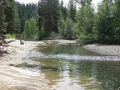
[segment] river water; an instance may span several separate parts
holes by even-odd
[[[39,62],[40,62],[40,65],[32,68],[36,69],[45,74],[45,78],[49,80],[50,82],[49,86],[51,90],[118,90],[118,89],[120,86],[120,63],[117,59],[117,61],[113,61],[116,59],[115,56],[103,56],[92,52],[85,49],[78,45],[71,45],[73,44],[65,45],[52,44],[50,45],[45,45],[37,47],[37,50],[33,50],[30,55],[30,56],[34,61]]]

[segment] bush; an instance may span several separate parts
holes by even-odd
[[[12,38],[16,39],[16,35],[12,34],[13,35],[9,34],[4,35],[7,37],[5,38],[9,38],[7,39]]]

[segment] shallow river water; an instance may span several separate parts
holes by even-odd
[[[45,74],[45,78],[49,80],[50,82],[49,86],[51,90],[118,90],[118,89],[120,86],[120,63],[117,59],[117,61],[113,61],[117,58],[114,56],[103,56],[92,52],[85,49],[80,46],[76,45],[62,45],[53,44],[49,45],[46,45],[40,46],[35,50],[31,51],[30,57],[37,62],[40,62],[40,65],[35,67],[35,66],[32,68],[36,69]]]

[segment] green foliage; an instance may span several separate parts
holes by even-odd
[[[18,15],[18,10],[16,4],[15,5],[15,11],[14,24],[14,29],[13,33],[19,34],[21,31],[20,19]]]
[[[59,14],[58,29],[59,33],[58,31],[59,34],[60,39],[61,38],[70,39],[75,39],[76,38],[75,31],[76,33],[74,26],[76,19],[75,21],[76,10],[75,3],[74,5],[73,0],[70,0],[68,5],[68,9],[66,9],[67,11],[67,17],[63,16],[65,15],[63,11],[61,10],[63,9],[60,9]],[[62,5],[61,6],[62,8]]]
[[[116,0],[113,11],[113,17],[114,21],[113,19],[113,25],[112,23],[113,27],[114,33],[113,32],[114,36],[114,43],[119,44],[120,44],[120,1],[118,0]]]
[[[11,39],[9,38],[13,38],[16,39],[16,35],[14,34],[10,35],[12,34],[5,34],[6,38]]]
[[[55,32],[51,32],[50,38],[53,39],[57,39],[58,37],[56,33]]]
[[[90,5],[86,3],[86,4],[79,9],[76,16],[76,22],[75,26],[77,31],[77,36],[78,40],[80,43],[81,44],[91,43],[93,41],[94,37],[92,34],[93,34],[93,30],[92,32],[93,28],[94,22],[94,13],[93,15],[94,11],[93,8],[90,6],[92,5]]]
[[[59,5],[58,0],[46,0],[48,1],[44,0],[39,0],[38,7],[38,15],[39,13],[38,26],[41,33],[42,31],[41,30],[45,31],[44,32],[44,36],[45,34],[46,38],[49,37],[50,33],[53,32],[57,33],[58,31],[58,25],[57,27],[58,19],[58,15],[59,17],[58,13],[59,9],[58,7]]]
[[[64,6],[64,4],[63,0],[60,2],[60,6],[59,4],[60,11],[62,15],[64,20],[66,20],[66,19],[68,15],[66,6]],[[59,14],[60,14],[60,13],[59,12]]]
[[[74,23],[71,18],[68,17],[66,21],[65,32],[65,38],[67,39],[71,39],[75,38],[75,32],[74,27]]]
[[[115,32],[116,31],[115,28],[114,23],[115,25],[114,19],[114,15],[113,14],[114,10],[114,6],[109,4],[111,3],[106,0],[104,0],[101,5],[99,5],[98,11],[97,15],[96,28],[98,32],[98,42],[101,43],[108,44],[112,44],[116,43]]]
[[[6,31],[7,23],[5,21],[5,16],[4,12],[5,10],[5,6],[2,0],[0,2],[1,2],[0,7],[0,33],[1,33]]]
[[[18,16],[20,19],[20,32],[21,34],[24,30],[25,21],[30,19],[31,18],[35,18],[36,21],[38,18],[38,8],[36,4],[30,3],[25,5],[24,3],[22,4],[18,2],[14,3],[16,4],[18,12]]]
[[[23,34],[22,35],[24,39],[29,40],[35,40],[39,38],[37,38],[38,30],[37,23],[35,19],[33,18],[29,19],[31,20],[26,20]]]
[[[24,30],[23,35],[24,39],[29,39],[27,40],[31,39],[30,35],[31,37],[30,28],[30,24],[29,20],[26,20]]]
[[[9,33],[12,34],[13,32],[14,29],[15,31],[15,21],[14,23],[15,15],[15,1],[13,0],[7,0],[10,2],[6,4],[5,12],[4,12],[6,16],[5,21],[6,23],[7,21],[7,32],[5,33]]]
[[[101,4],[100,4],[98,8],[98,12],[93,13],[93,9],[90,4],[91,4],[91,0],[74,0],[78,3],[81,4],[81,8],[77,11],[76,20],[77,20],[75,26],[75,27],[77,31],[77,36],[78,40],[80,43],[81,44],[94,43],[94,42],[106,44],[120,44],[120,15],[119,11],[120,13],[120,1],[118,0],[115,1],[115,4],[113,0],[103,0]]]
[[[0,4],[0,33],[8,33],[12,34],[17,33],[22,33],[22,38],[23,38],[27,40],[40,40],[44,38],[58,38],[69,39],[73,39],[77,38],[79,43],[82,45],[85,44],[92,43],[96,42],[106,44],[120,44],[120,1],[118,0],[103,0],[101,4],[99,5],[97,13],[96,11],[95,13],[91,3],[92,0],[70,0],[68,6],[64,6],[64,2],[63,1],[59,2],[59,0],[39,0],[38,5],[34,4],[21,4],[17,2],[15,4],[15,0],[0,0],[0,2],[3,1],[5,2],[1,3]],[[76,5],[80,4],[79,5],[81,6],[77,9],[76,10]],[[5,35],[10,38],[15,36],[10,36],[9,34]]]
[[[66,18],[66,22],[64,19],[60,11],[60,16],[59,20],[58,25],[59,34],[61,38],[70,39],[76,38],[75,37],[74,23],[73,20],[69,17]]]
[[[61,38],[64,38],[65,36],[65,29],[66,23],[62,15],[62,12],[60,12],[60,15],[58,23],[58,31]]]
[[[5,33],[3,34],[8,33],[13,34],[14,33],[18,33],[19,31],[19,27],[20,25],[18,16],[17,9],[15,5],[15,1],[13,0],[1,0],[0,2],[2,2],[0,5],[0,18],[1,16],[0,23],[0,33]]]
[[[74,0],[69,0],[68,10],[69,8],[68,13],[69,16],[72,20],[73,21],[75,22],[76,21],[75,18],[76,13],[77,9],[76,11],[76,5],[74,4]]]

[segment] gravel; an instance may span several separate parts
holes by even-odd
[[[105,45],[95,44],[91,44],[89,45],[82,46],[86,49],[94,52],[95,52],[102,55],[109,55],[120,56],[120,45]]]

